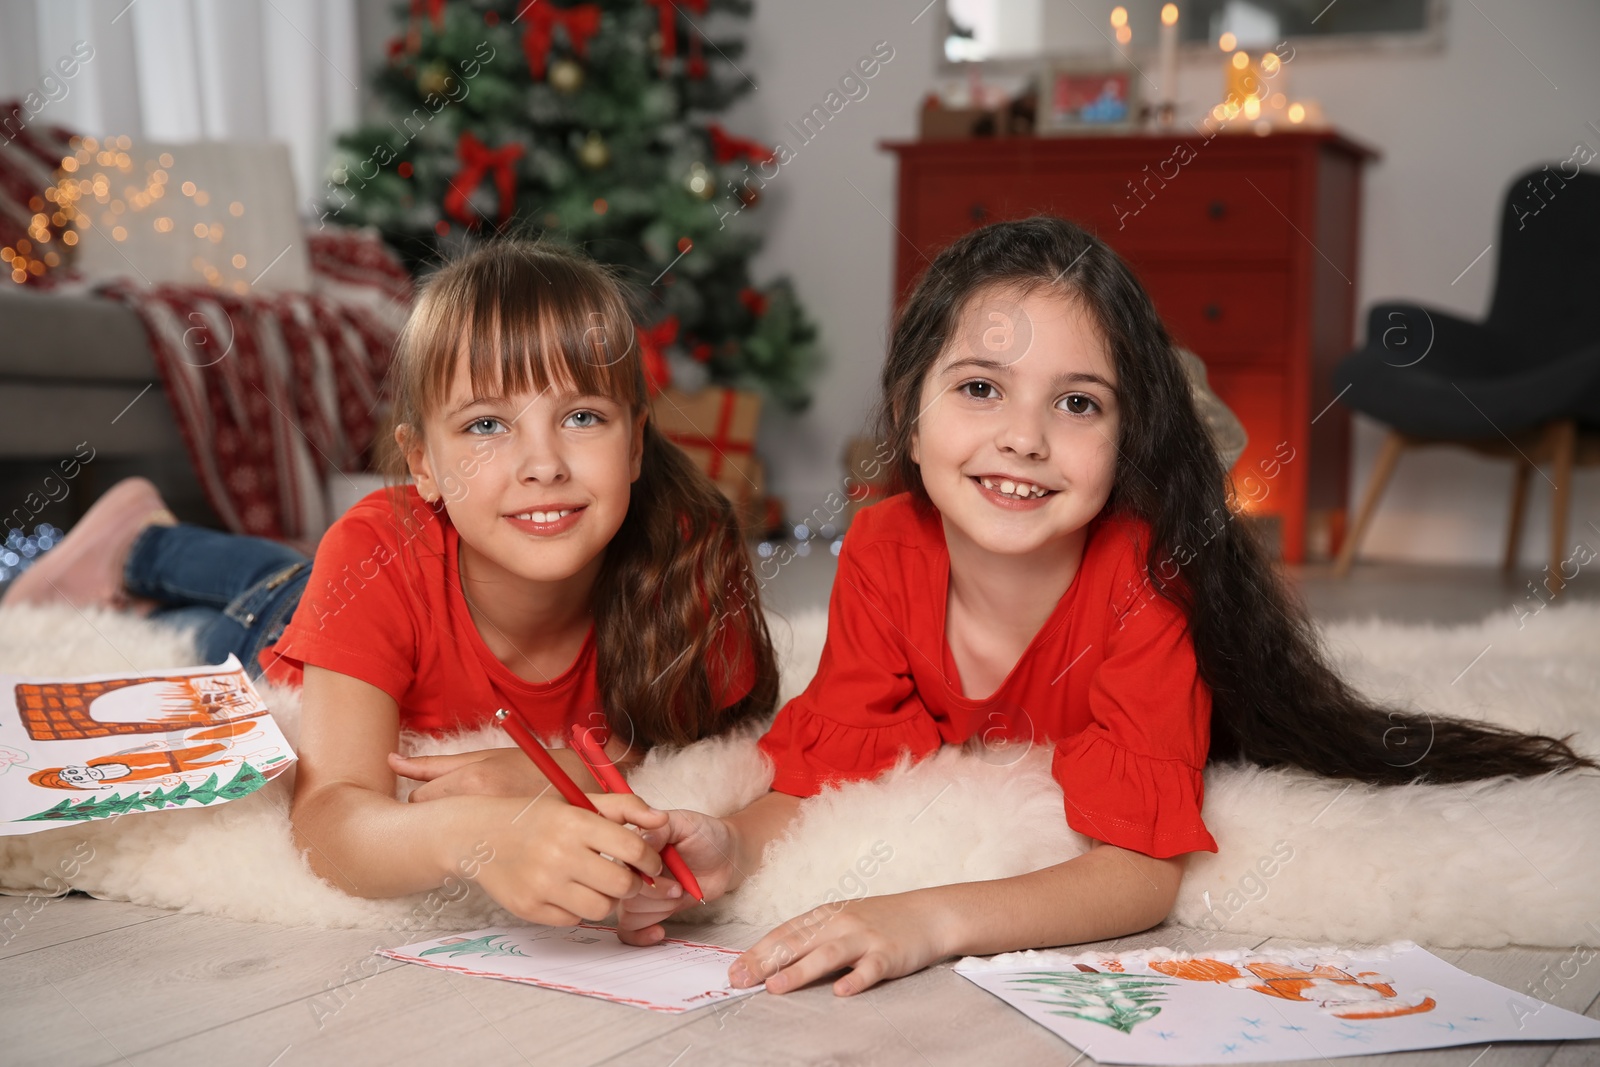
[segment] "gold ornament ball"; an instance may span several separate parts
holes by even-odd
[[[425,68],[418,79],[418,87],[423,94],[444,94],[450,85],[452,80],[449,70],[444,64],[434,63]]]
[[[581,163],[588,168],[596,170],[606,167],[610,160],[609,148],[600,134],[596,131],[591,131],[580,148],[578,154]]]
[[[704,200],[710,200],[715,194],[715,180],[709,169],[703,162],[694,162],[686,179],[685,184],[689,191]]]
[[[549,84],[564,95],[576,92],[583,84],[585,75],[581,65],[571,59],[560,59],[551,65],[548,76]]]

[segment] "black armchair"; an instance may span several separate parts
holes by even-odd
[[[1516,462],[1511,514],[1503,566],[1509,571],[1515,564],[1528,479],[1534,465],[1552,465],[1553,501],[1550,586],[1560,588],[1572,469],[1600,462],[1600,175],[1581,172],[1570,160],[1518,175],[1506,194],[1498,242],[1498,272],[1488,316],[1481,325],[1441,311],[1408,304],[1378,304],[1369,311],[1366,343],[1336,367],[1333,386],[1346,405],[1391,427],[1359,509],[1338,556],[1335,574],[1347,575],[1367,527],[1402,452],[1415,446],[1454,445]]]

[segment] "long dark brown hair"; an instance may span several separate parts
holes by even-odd
[[[687,743],[772,712],[778,692],[778,668],[745,544],[732,505],[680,449],[645,418],[642,465],[624,521],[607,546],[592,597],[599,695],[613,733],[644,746]],[[558,380],[583,392],[610,397],[635,416],[648,410],[648,395],[632,304],[622,284],[601,265],[571,250],[520,238],[499,238],[458,256],[422,280],[413,310],[398,339],[390,379],[394,424],[420,435],[424,417],[446,401],[462,337],[467,339],[471,380],[477,395],[542,391]],[[749,693],[726,709],[716,706],[717,681],[748,672],[754,675]],[[403,451],[396,445],[387,454],[387,469],[397,483],[407,474]]]
[[[1300,767],[1317,773],[1378,784],[1469,781],[1504,775],[1526,776],[1600,765],[1576,753],[1563,739],[1377,705],[1356,692],[1331,666],[1305,608],[1280,581],[1255,533],[1228,510],[1230,480],[1197,412],[1176,349],[1140,282],[1107,245],[1073,223],[1050,216],[988,225],[959,239],[934,258],[902,310],[893,330],[877,414],[877,432],[894,454],[893,491],[909,491],[920,507],[933,508],[909,449],[923,382],[953,336],[969,302],[982,291],[1028,292],[1050,288],[1080,303],[1093,317],[1115,363],[1121,414],[1114,485],[1104,511],[1145,520],[1152,540],[1145,550],[1146,585],[1183,609],[1201,675],[1212,691],[1210,760]]]

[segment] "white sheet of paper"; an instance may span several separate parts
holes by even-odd
[[[1317,1059],[1492,1042],[1600,1038],[1600,1023],[1464,972],[1408,941],[1356,953],[1315,946],[1286,950],[1228,950],[1197,956],[1156,949],[1116,955],[1029,951],[958,961],[955,972],[1009,1003],[1098,1062],[1111,1064],[1180,1065]]]
[[[647,948],[620,943],[613,928],[582,924],[569,927],[494,927],[380,951],[382,956],[463,974],[530,984],[667,1013],[679,1013],[760,991],[761,986],[743,990],[731,988],[727,980],[728,968],[741,951],[672,937]]]
[[[187,809],[227,802],[252,793],[291,765],[295,755],[235,656],[218,665],[68,677],[0,676],[0,836],[17,835],[153,810]]]

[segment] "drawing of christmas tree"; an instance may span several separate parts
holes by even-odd
[[[118,816],[128,813],[182,806],[191,802],[204,806],[220,801],[240,799],[261,788],[269,780],[252,765],[245,763],[240,765],[235,775],[226,785],[218,786],[218,776],[213,773],[197,789],[185,781],[170,790],[158,788],[150,793],[115,794],[76,802],[69,798],[46,810],[15,821],[52,821],[73,822]]]
[[[1086,973],[1060,972],[1044,972],[1014,979],[1014,986],[1035,993],[1039,1004],[1053,1014],[1106,1025],[1129,1034],[1136,1025],[1160,1014],[1161,988],[1174,983],[1138,976],[1090,971]]]
[[[418,955],[445,954],[451,957],[469,954],[483,956],[526,956],[507,940],[497,944],[505,935],[491,934],[470,940],[450,943],[423,950]]]

